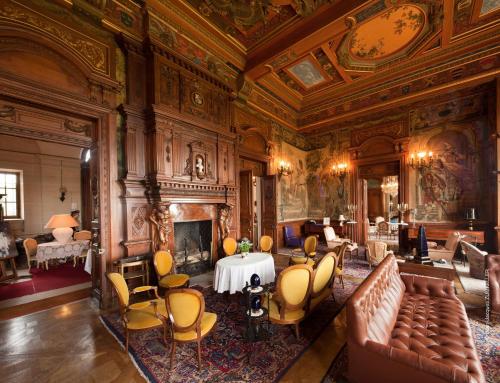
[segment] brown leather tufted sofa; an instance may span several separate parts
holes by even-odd
[[[350,383],[378,382],[391,383],[448,383],[453,382],[460,383],[485,382],[480,361],[476,351],[464,306],[455,295],[453,284],[447,280],[399,273],[395,257],[391,255],[385,258],[350,298],[347,304],[349,378]]]
[[[486,267],[488,271],[488,276],[490,309],[490,313],[493,313],[500,316],[500,255],[491,255],[491,254],[487,256]]]

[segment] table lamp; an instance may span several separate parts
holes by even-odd
[[[46,224],[45,228],[53,229],[52,233],[57,242],[64,244],[70,241],[72,237],[73,231],[72,227],[78,226],[79,224],[71,215],[67,214],[57,214],[52,216]]]
[[[345,217],[341,214],[339,217],[340,226],[343,226],[343,222],[346,221]]]

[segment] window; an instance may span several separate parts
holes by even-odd
[[[3,196],[0,201],[3,208],[4,218],[9,219],[17,219],[21,218],[21,207],[20,184],[20,172],[12,171],[6,171],[0,170],[0,195],[4,195]]]

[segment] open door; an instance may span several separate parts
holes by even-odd
[[[361,184],[362,200],[361,208],[362,228],[361,235],[361,239],[360,243],[365,245],[368,239],[369,224],[368,213],[368,183],[366,179],[360,180]]]
[[[277,206],[276,202],[277,192],[277,175],[269,175],[261,177],[261,235],[267,235],[272,237],[273,241],[272,253],[277,253]]]
[[[243,170],[239,172],[240,180],[240,227],[241,237],[246,237],[253,242],[253,194],[252,196],[253,188],[252,181],[253,175],[251,170]]]

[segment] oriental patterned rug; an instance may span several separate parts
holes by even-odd
[[[487,323],[484,318],[484,309],[477,310],[468,310],[468,314],[472,332],[473,332],[476,347],[480,358],[487,383],[493,383],[500,382],[500,369],[497,367],[500,366],[500,322],[491,321]],[[337,356],[330,367],[322,382],[323,383],[348,383],[347,375],[348,367],[348,354],[346,345]]]
[[[324,329],[340,311],[348,297],[354,292],[359,283],[347,277],[344,281],[345,289],[336,283],[335,294],[336,302],[329,298],[301,324],[301,338],[297,341],[290,326],[270,325],[270,340],[250,344],[244,339],[245,323],[244,308],[239,299],[229,298],[215,292],[211,288],[199,289],[204,294],[206,302],[206,310],[217,313],[218,319],[214,333],[202,340],[202,371],[197,370],[196,343],[181,344],[177,349],[175,367],[170,371],[170,343],[167,350],[162,340],[161,330],[157,329],[149,331],[132,333],[130,340],[130,356],[145,379],[150,382],[186,383],[191,382],[274,382],[279,380],[283,375],[304,352],[321,334]],[[122,326],[117,313],[101,316],[102,322],[123,347],[124,339]]]

